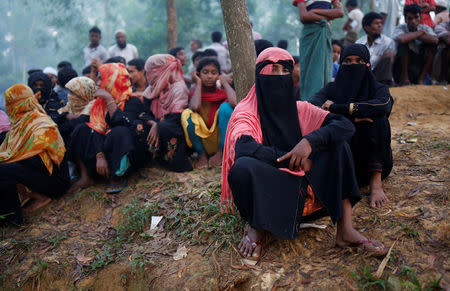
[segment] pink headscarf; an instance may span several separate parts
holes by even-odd
[[[187,107],[188,101],[189,91],[184,82],[183,72],[181,62],[173,56],[166,54],[158,54],[150,57],[146,60],[145,68],[149,85],[143,93],[144,97],[152,100],[151,111],[158,119],[169,113],[180,113]]]
[[[228,174],[235,161],[235,145],[237,140],[243,135],[250,135],[259,143],[263,143],[263,136],[258,111],[258,107],[255,86],[254,84],[247,96],[236,106],[228,124],[224,148],[222,168],[222,182],[221,211],[228,212],[229,208],[233,209],[233,197],[228,182]],[[297,101],[297,106],[300,128],[302,135],[304,136],[320,128],[328,112],[317,107],[307,102],[301,101]],[[256,63],[259,63],[268,60],[276,63],[281,60],[293,60],[291,55],[285,50],[273,47],[265,50],[258,56]],[[268,75],[272,75],[272,64],[268,64],[261,70],[260,74]],[[296,171],[292,171],[283,167],[281,170],[297,176],[304,176],[305,174],[303,170]]]
[[[0,133],[7,131],[8,131],[12,128],[11,127],[10,121],[8,116],[4,111],[0,110]]]

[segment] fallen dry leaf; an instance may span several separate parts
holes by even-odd
[[[82,265],[86,265],[94,258],[92,257],[88,257],[82,254],[78,254],[76,257],[76,258]]]
[[[178,274],[178,278],[181,278],[182,276],[183,271],[189,266],[187,265],[183,266],[183,267],[179,269]]]
[[[398,238],[392,245],[389,250],[385,257],[380,264],[380,265],[375,275],[376,278],[380,278],[382,275],[387,263],[389,260],[391,252],[393,248],[398,240]]]
[[[188,251],[186,247],[184,246],[179,246],[176,252],[173,256],[173,258],[175,261],[180,260],[186,257],[187,255],[187,251]]]

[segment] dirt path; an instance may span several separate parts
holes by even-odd
[[[27,223],[22,227],[3,228],[0,243],[0,289],[51,290],[289,290],[303,290],[366,289],[381,290],[383,284],[394,290],[413,289],[419,285],[430,287],[434,285],[449,286],[449,205],[450,91],[441,86],[410,86],[390,90],[396,101],[391,117],[394,169],[384,186],[391,202],[381,210],[369,209],[366,197],[355,207],[354,224],[363,234],[381,241],[390,246],[396,242],[380,280],[372,276],[380,265],[381,259],[370,258],[363,253],[334,247],[335,228],[327,218],[315,221],[314,224],[325,225],[325,229],[301,229],[300,238],[292,241],[275,239],[266,247],[266,253],[257,266],[243,265],[233,246],[239,241],[243,224],[237,215],[221,215],[219,211],[220,169],[195,171],[187,174],[168,173],[154,167],[145,170],[148,180],[132,176],[126,190],[115,196],[106,196],[102,190],[104,185],[92,187],[72,196],[67,195],[51,204],[40,213],[26,218]],[[151,216],[164,216],[155,230],[150,230]],[[176,253],[180,260],[173,259]]]

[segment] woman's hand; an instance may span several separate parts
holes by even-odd
[[[68,120],[72,120],[77,118],[81,116],[78,114],[69,113],[66,115],[66,119]]]
[[[158,125],[157,123],[153,121],[152,124],[152,126],[149,133],[147,138],[147,142],[150,147],[154,147],[157,148],[159,144],[158,128],[157,130]]]
[[[329,111],[330,111],[330,107],[333,103],[334,105],[334,102],[330,100],[328,100],[322,105],[322,109]]]
[[[113,102],[114,100],[111,94],[107,91],[103,89],[99,89],[95,92],[94,96],[98,98],[100,98],[106,101],[107,102],[112,100]]]
[[[192,74],[192,79],[196,82],[197,86],[201,86],[202,84],[202,82],[199,76],[197,71],[194,71]]]
[[[357,117],[354,119],[355,123],[366,121],[367,122],[373,123],[373,120],[372,119],[367,117],[368,118],[359,118]]]
[[[306,172],[310,170],[312,162],[308,158],[312,152],[312,148],[308,140],[303,138],[292,150],[281,157],[277,159],[277,162],[281,162],[285,160],[290,158],[289,169],[294,171],[297,170],[302,170]]]
[[[106,178],[109,178],[109,171],[108,164],[104,155],[101,151],[100,153],[97,153],[96,158],[96,169],[98,174]]]

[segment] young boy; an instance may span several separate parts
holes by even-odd
[[[226,131],[229,119],[237,103],[235,92],[227,81],[227,77],[220,73],[220,65],[217,59],[213,58],[206,58],[201,60],[197,68],[197,74],[193,75],[196,82],[196,87],[191,89],[189,108],[183,111],[181,121],[188,146],[194,149],[199,155],[199,159],[197,163],[198,168],[209,166],[220,166],[222,161],[222,157]],[[215,83],[219,80],[224,89],[219,89]]]

